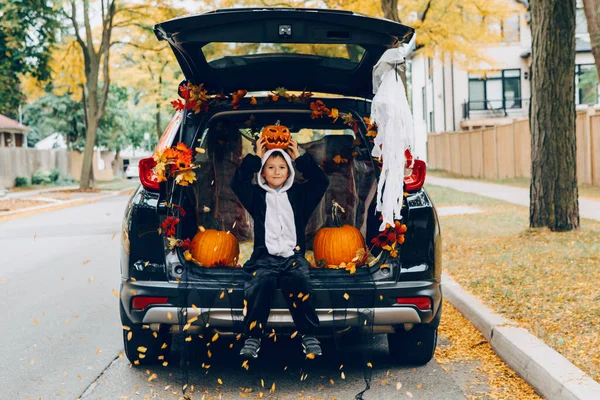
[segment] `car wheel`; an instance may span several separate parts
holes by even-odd
[[[148,365],[166,362],[170,354],[172,335],[165,331],[154,332],[148,328],[144,328],[142,324],[136,324],[129,320],[124,310],[122,305],[120,305],[120,311],[122,324],[128,328],[123,328],[123,336],[124,348],[126,356],[134,365]]]
[[[389,352],[392,358],[397,362],[401,364],[418,365],[425,365],[432,359],[437,345],[438,328],[425,324],[418,324],[408,331],[400,331],[387,335],[388,341]]]

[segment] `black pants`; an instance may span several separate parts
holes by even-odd
[[[253,262],[248,274],[245,285],[245,298],[247,302],[247,312],[244,320],[245,334],[249,337],[260,338],[264,332],[270,311],[273,298],[278,286],[282,291],[299,334],[314,333],[315,328],[319,326],[319,319],[312,304],[311,293],[311,287],[309,279],[309,264],[302,254],[295,254],[287,258],[265,254]]]

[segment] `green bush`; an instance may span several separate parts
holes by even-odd
[[[61,173],[60,169],[54,169],[50,171],[50,178],[51,182],[57,182],[59,179],[61,175]]]
[[[25,187],[30,185],[29,178],[24,176],[17,176],[15,179],[15,187]]]
[[[34,172],[31,179],[31,183],[34,185],[38,185],[42,184],[43,185],[52,183],[51,176],[51,172],[49,171],[40,169]]]

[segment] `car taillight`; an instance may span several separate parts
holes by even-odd
[[[132,303],[132,309],[142,310],[149,305],[154,304],[165,304],[169,301],[167,297],[156,297],[142,296],[138,296],[133,298]]]
[[[152,191],[160,191],[160,185],[157,177],[153,169],[157,165],[152,156],[148,158],[145,158],[139,161],[138,167],[140,180],[145,189]],[[171,146],[176,135],[179,130],[181,124],[182,114],[181,112],[176,112],[160,139],[156,147],[155,152],[159,152],[167,147]]]
[[[413,192],[421,189],[425,181],[426,173],[426,163],[421,160],[414,160],[414,163],[410,175],[404,177],[405,189],[406,192]]]
[[[138,164],[139,173],[139,177],[141,182],[145,189],[153,191],[160,191],[160,184],[158,178],[154,170],[155,165],[156,167],[156,162],[153,157],[149,157],[140,160]]]
[[[431,299],[428,297],[410,297],[408,298],[397,298],[396,301],[397,304],[408,305],[413,305],[422,310],[427,310],[431,309]]]

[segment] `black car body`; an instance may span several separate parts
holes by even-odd
[[[230,93],[242,88],[255,93],[256,104],[221,104],[199,113],[184,110],[176,113],[158,145],[162,149],[181,142],[195,149],[195,162],[199,165],[197,182],[169,193],[154,177],[152,158],[140,161],[140,186],[132,196],[125,213],[121,259],[122,284],[120,294],[125,348],[129,360],[144,363],[163,358],[172,334],[181,333],[181,318],[194,319],[185,332],[195,333],[211,330],[240,333],[244,298],[244,271],[232,266],[208,268],[198,267],[186,260],[180,248],[171,249],[159,231],[172,203],[177,203],[186,210],[177,228],[177,238],[192,238],[202,223],[200,209],[211,201],[222,201],[223,219],[240,240],[250,235],[251,223],[225,188],[244,154],[251,151],[250,138],[243,133],[249,122],[260,127],[278,120],[286,122],[292,132],[313,134],[298,140],[300,146],[322,164],[332,183],[307,232],[307,243],[328,220],[327,205],[334,199],[351,211],[345,221],[360,228],[368,244],[377,234],[380,222],[374,208],[374,190],[379,172],[371,156],[371,147],[364,118],[370,116],[371,69],[386,49],[410,40],[413,29],[396,23],[343,11],[300,9],[232,9],[185,17],[158,24],[155,29],[158,38],[169,42],[188,81],[203,85],[209,94]],[[436,211],[423,186],[425,165],[417,160],[412,174],[405,179],[405,203],[402,222],[407,226],[404,243],[395,258],[389,252],[374,249],[369,265],[351,274],[344,270],[317,268],[311,270],[313,301],[321,322],[321,335],[327,335],[365,328],[367,319],[374,334],[387,334],[391,354],[400,362],[427,363],[434,354],[441,311],[441,239]],[[276,101],[265,91],[283,87],[288,90],[320,92],[309,101],[322,100],[327,106],[352,115],[357,122],[351,130],[344,123],[311,119],[311,112],[306,102]],[[275,296],[267,330],[292,333],[294,326],[282,293]],[[255,54],[219,56],[215,43],[244,42]],[[260,43],[275,44],[275,48],[298,45],[302,54],[260,53]],[[303,54],[309,45],[324,45],[321,55]],[[349,49],[344,57],[326,53],[341,46]],[[241,46],[224,47],[238,53]],[[343,162],[331,162],[337,155]],[[210,51],[217,58],[209,61]]]

